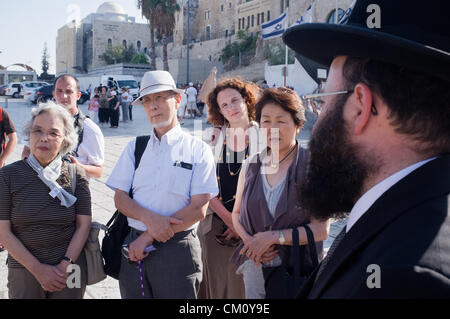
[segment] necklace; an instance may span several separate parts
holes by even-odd
[[[222,149],[222,155],[223,156],[219,157],[219,161],[224,161],[221,163],[225,164],[226,163],[227,170],[229,175],[234,177],[239,175],[240,171],[242,167],[242,160],[244,159],[239,159],[236,161],[241,163],[238,170],[233,172],[230,166],[230,152],[228,152],[226,140],[226,135],[225,135],[223,144]],[[222,192],[222,188],[220,176],[219,171],[219,163],[217,163],[216,168],[216,173],[218,182],[219,190],[219,200],[223,202],[223,204],[226,204],[235,200],[235,195],[233,195],[231,199],[224,201]],[[246,146],[244,156],[246,160],[249,156],[248,151],[249,153],[249,146]],[[234,155],[232,160],[234,164],[234,159]],[[232,151],[235,153],[242,153],[240,152],[236,152]]]
[[[272,162],[271,166],[273,169],[277,169],[285,159],[287,159],[290,154],[296,149],[297,146],[297,142],[286,155],[276,164],[274,164],[272,160],[273,158],[272,153],[271,155],[271,162]]]
[[[228,152],[227,143],[227,135],[229,134],[225,134],[223,146],[224,149],[222,153],[226,153],[226,160],[228,172],[231,176],[235,176],[238,175],[241,169],[242,165],[239,168],[236,172],[233,172],[230,167],[230,162],[229,160],[230,152]],[[247,146],[246,146],[244,155],[245,157],[245,159],[247,159],[249,155],[248,154],[249,147]],[[233,156],[232,162],[234,163],[234,158]],[[236,152],[232,151],[235,153],[239,153],[241,152]]]

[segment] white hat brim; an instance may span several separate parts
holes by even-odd
[[[131,103],[134,106],[143,106],[143,104],[141,100],[141,98],[147,95],[148,95],[165,91],[172,91],[179,94],[183,94],[185,90],[183,90],[171,87],[173,86],[167,85],[158,84],[150,87],[144,88],[144,89],[140,91],[140,93],[139,97],[135,99],[135,101]]]

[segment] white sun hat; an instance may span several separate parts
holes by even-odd
[[[145,73],[143,78],[142,78],[139,97],[131,104],[134,106],[142,106],[143,104],[141,100],[143,96],[155,93],[166,91],[172,91],[181,94],[185,91],[177,88],[174,80],[170,73],[166,71],[150,71]]]

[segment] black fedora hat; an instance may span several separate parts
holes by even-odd
[[[289,28],[283,35],[284,42],[294,51],[322,65],[329,66],[334,58],[340,55],[362,57],[367,57],[405,67],[440,77],[450,82],[450,17],[449,2],[445,0],[357,0],[353,7],[349,8],[338,24],[314,23],[308,23]]]

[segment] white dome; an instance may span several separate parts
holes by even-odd
[[[119,4],[115,2],[106,2],[99,6],[99,7],[97,10],[97,14],[121,14],[126,14],[122,6]]]

